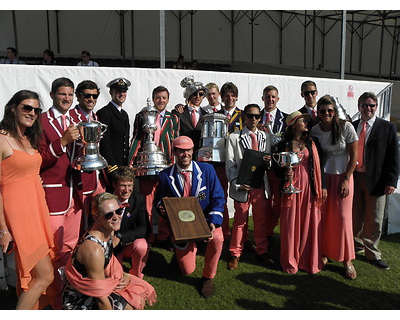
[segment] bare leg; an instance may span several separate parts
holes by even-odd
[[[23,292],[20,297],[18,301],[16,309],[19,310],[32,310],[37,303],[42,294],[46,289],[52,282],[54,278],[52,265],[49,254],[45,256],[45,257],[41,259],[31,271],[32,279],[29,285],[29,289]]]

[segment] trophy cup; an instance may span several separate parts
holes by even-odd
[[[282,134],[274,134],[272,128],[272,122],[271,120],[262,125],[270,135],[271,137],[271,145],[273,146],[279,143],[282,139]]]
[[[288,152],[273,153],[273,158],[277,163],[280,167],[288,168],[290,172],[291,170],[292,172],[292,167],[299,165],[304,155],[305,154],[301,151],[296,152],[292,151],[286,151]],[[292,177],[290,180],[289,186],[283,189],[282,192],[286,194],[299,193],[302,191],[295,187],[294,187],[292,183]]]
[[[154,140],[154,132],[157,130],[156,119],[159,112],[155,107],[150,104],[150,100],[148,97],[147,102],[147,106],[143,108],[139,114],[142,118],[144,124],[143,129],[147,134],[146,141],[144,145],[143,151],[139,152],[136,159],[136,164],[134,167],[136,177],[148,177],[157,176],[164,168],[168,167],[168,163],[166,159],[165,155],[156,144]]]
[[[100,170],[107,167],[108,164],[104,157],[100,155],[99,150],[99,143],[101,138],[103,134],[107,129],[107,125],[101,123],[97,121],[84,121],[79,123],[78,123],[77,127],[80,133],[80,139],[82,143],[82,146],[80,150],[80,155],[72,162],[72,167],[77,170],[81,170],[85,172],[92,172],[96,170]]]
[[[198,151],[198,161],[209,162],[225,162],[225,140],[227,135],[228,129],[228,120],[226,116],[222,114],[218,113],[211,113],[204,115],[201,119],[201,127],[202,147]]]

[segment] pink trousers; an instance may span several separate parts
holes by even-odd
[[[125,246],[123,250],[116,256],[122,266],[123,258],[131,258],[131,267],[129,273],[139,278],[143,279],[143,270],[146,265],[150,248],[145,238],[139,238],[130,244]]]
[[[215,276],[217,271],[218,263],[222,251],[223,241],[223,233],[221,228],[216,228],[213,235],[213,239],[207,243],[204,266],[202,274],[202,277],[213,279]],[[191,274],[195,270],[196,266],[196,259],[197,247],[195,242],[189,242],[183,245],[175,245],[175,252],[181,272],[184,274]]]
[[[267,205],[267,200],[264,193],[264,188],[259,189],[253,189],[249,191],[248,200],[246,203],[241,203],[234,200],[234,205],[235,211],[230,244],[230,252],[232,256],[240,257],[242,253],[247,228],[250,204],[252,207],[252,211],[254,226],[254,239],[256,246],[256,253],[260,255],[266,253],[268,244],[267,233],[268,222]]]

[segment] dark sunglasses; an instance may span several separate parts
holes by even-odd
[[[334,110],[332,109],[321,109],[318,111],[322,114],[329,113],[329,114],[333,114]]]
[[[197,96],[197,95],[201,97],[205,96],[205,93],[203,92],[197,92],[193,94],[193,96]]]
[[[257,119],[261,119],[261,114],[253,114],[247,113],[246,116],[248,119],[252,119],[253,118]]]
[[[370,107],[371,108],[375,108],[376,106],[376,104],[362,104],[361,107],[366,108]]]
[[[120,208],[114,211],[111,211],[104,214],[104,218],[107,220],[109,220],[113,217],[114,213],[120,216],[121,215],[123,210],[121,209],[123,208]]]
[[[93,97],[93,99],[97,99],[99,95],[100,94],[98,94],[82,93],[81,94],[85,99],[89,99],[89,98]]]
[[[21,104],[22,106],[22,111],[25,113],[30,113],[33,109],[35,113],[37,115],[41,114],[42,110],[41,108],[35,108],[29,105],[25,104]]]
[[[310,95],[315,95],[316,94],[316,90],[311,90],[313,91],[304,91],[303,94],[304,95],[306,96],[312,94]]]

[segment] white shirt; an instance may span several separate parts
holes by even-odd
[[[198,123],[200,117],[199,112],[199,108],[201,107],[195,107],[188,105],[188,107],[190,115],[192,115],[192,111],[194,108],[195,112],[196,118],[196,123]]]
[[[94,61],[89,61],[89,63],[88,64],[84,64],[81,60],[80,62],[78,62],[77,66],[92,67],[99,67],[98,63]]]
[[[367,123],[366,128],[366,136],[365,143],[367,142],[371,131],[372,126],[373,126],[376,119],[376,115],[366,122]],[[357,128],[357,136],[359,137],[360,134],[362,129],[363,125],[362,123],[364,122],[361,118]]]

